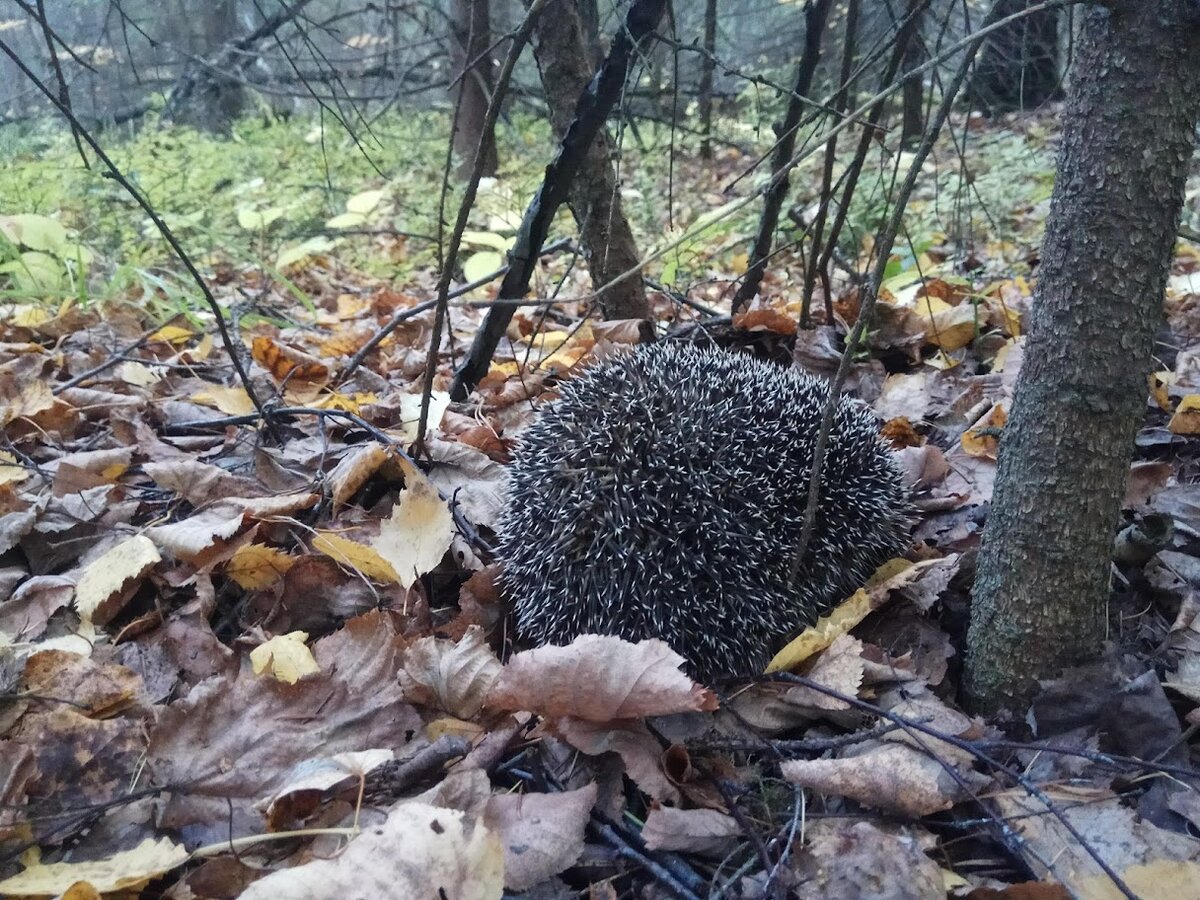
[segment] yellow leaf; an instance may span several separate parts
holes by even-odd
[[[102,860],[31,865],[22,872],[0,882],[0,896],[57,896],[66,892],[79,882],[89,884],[101,893],[137,891],[150,881],[183,864],[189,857],[187,850],[164,837],[159,839],[146,838],[134,849],[118,852]]]
[[[387,583],[399,582],[395,569],[373,547],[327,532],[318,532],[312,543],[313,549],[328,556],[343,565],[353,569],[372,580]]]
[[[155,332],[150,339],[152,341],[158,341],[176,344],[185,342],[195,335],[192,331],[175,325],[167,325]]]
[[[1200,394],[1190,394],[1183,397],[1168,425],[1169,430],[1176,434],[1200,434]]]
[[[301,631],[295,631],[290,633],[273,637],[251,651],[250,658],[255,674],[261,675],[266,671],[277,680],[290,684],[294,684],[306,675],[314,674],[320,671],[320,667],[306,644],[308,633]]]
[[[284,552],[260,543],[252,543],[240,546],[225,566],[226,574],[244,589],[253,590],[266,588],[280,579],[295,562],[295,558]]]
[[[765,669],[766,674],[790,670],[816,653],[830,646],[836,638],[848,632],[861,621],[871,610],[871,601],[866,589],[860,589],[854,594],[791,641],[778,652]]]
[[[453,519],[446,503],[422,473],[401,457],[400,463],[405,475],[406,487],[393,509],[391,518],[381,523],[379,536],[373,541],[373,546],[380,556],[390,564],[399,577],[399,582],[406,588],[411,587],[418,577],[432,570],[441,560],[449,546],[454,533]]]
[[[191,396],[193,402],[214,407],[227,415],[248,415],[255,411],[255,406],[243,387],[231,387],[213,386],[197,392]]]
[[[144,364],[132,361],[126,361],[117,368],[117,375],[123,381],[134,386],[149,387],[161,381],[161,376],[157,374],[149,367]]]
[[[29,477],[28,471],[22,466],[18,464],[16,458],[11,453],[0,451],[0,485],[22,481]]]
[[[118,612],[126,597],[127,591],[143,578],[162,558],[152,541],[144,535],[138,535],[119,544],[89,564],[84,570],[76,586],[75,605],[82,619],[103,625]]]
[[[1170,411],[1169,386],[1175,382],[1174,372],[1169,371],[1152,372],[1148,378],[1150,392],[1154,400],[1163,411]]]

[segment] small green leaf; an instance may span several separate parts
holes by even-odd
[[[349,213],[355,213],[364,216],[374,210],[379,204],[386,192],[382,190],[369,190],[351,196],[346,202],[346,208]]]
[[[292,264],[311,256],[327,252],[335,246],[334,241],[322,236],[317,236],[309,239],[297,245],[283,249],[277,256],[275,264],[277,269],[282,269]]]
[[[337,229],[350,228],[357,227],[365,223],[366,219],[363,214],[355,212],[347,212],[336,216],[326,221],[326,228]]]
[[[468,282],[473,282],[486,277],[500,268],[504,265],[504,259],[500,253],[488,250],[475,253],[466,259],[463,264],[464,275]]]
[[[512,247],[514,243],[514,238],[510,236],[504,236],[485,231],[468,231],[463,232],[462,239],[464,243],[472,245],[492,248],[503,253]]]

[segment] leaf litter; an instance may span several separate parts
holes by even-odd
[[[426,896],[432,886],[462,898],[610,883],[697,898],[719,888],[760,897],[780,888],[811,896],[1004,896],[1011,886],[1041,878],[1083,897],[1116,896],[1108,867],[1145,897],[1184,896],[1197,879],[1198,780],[1187,737],[1200,722],[1200,573],[1192,563],[1200,536],[1200,499],[1192,485],[1200,345],[1188,325],[1200,255],[1179,253],[1167,307],[1179,350],[1153,385],[1124,516],[1170,515],[1176,530],[1169,548],[1121,572],[1116,601],[1132,611],[1104,668],[1065,673],[1030,709],[1023,743],[960,711],[955,699],[965,604],[1020,352],[1031,287],[1021,275],[966,285],[946,276],[937,248],[888,284],[872,349],[908,358],[889,372],[876,358],[856,363],[850,381],[883,417],[923,510],[912,553],[779,654],[776,679],[710,688],[691,683],[666,645],[588,635],[566,648],[515,648],[488,554],[512,442],[558,376],[638,331],[630,323],[586,323],[582,301],[559,309],[584,327],[551,333],[523,312],[471,406],[449,404],[450,356],[438,361],[422,465],[406,455],[417,435],[431,312],[411,316],[347,376],[346,363],[387,321],[426,298],[369,283],[341,284],[318,247],[288,264],[315,300],[311,311],[278,294],[294,325],[244,325],[237,339],[256,395],[270,398],[271,432],[204,323],[153,323],[129,306],[10,316],[0,326],[0,642],[0,893],[55,897],[82,883],[103,894],[153,888],[165,896]],[[820,371],[837,362],[831,328],[797,336],[785,281],[772,273],[742,322]],[[479,312],[453,307],[455,337],[469,338]],[[843,283],[834,307],[853,318],[855,291]],[[658,313],[677,315],[667,294],[652,295]],[[586,295],[578,269],[566,281]]]

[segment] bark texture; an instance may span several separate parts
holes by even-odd
[[[1112,544],[1137,427],[1144,413],[1153,337],[1158,326],[1200,106],[1200,29],[1188,0],[1150,0],[1087,10],[1067,108],[1052,205],[1047,222],[1031,324],[1010,418],[1004,432],[996,487],[979,563],[969,637],[967,688],[972,702],[982,710],[1014,705],[1030,697],[1038,680],[1098,653],[1103,638]]]
[[[498,167],[494,133],[485,133],[484,123],[493,85],[493,62],[490,52],[490,0],[452,0],[452,35],[450,40],[453,71],[458,80],[452,86],[453,98],[458,110],[453,137],[453,149],[457,159],[456,172],[462,180],[470,176],[477,147],[483,142],[483,176],[494,176]]]
[[[638,265],[639,259],[631,229],[622,209],[618,184],[611,160],[611,143],[605,130],[601,128],[585,154],[569,193],[569,205],[578,225],[593,284],[598,288]],[[538,19],[534,35],[534,49],[555,135],[561,141],[575,116],[577,102],[593,77],[595,70],[586,41],[586,32],[576,0],[555,0]],[[599,302],[604,319],[646,319],[650,314],[641,277],[631,277],[599,292]]]

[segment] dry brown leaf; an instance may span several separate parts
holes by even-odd
[[[415,704],[440,709],[462,719],[473,719],[482,708],[501,669],[501,664],[486,643],[482,629],[472,626],[458,642],[428,637],[418,639],[406,650],[403,667],[398,674],[406,699]]]
[[[917,750],[898,744],[861,745],[855,754],[836,759],[792,760],[780,764],[785,780],[822,793],[848,797],[868,807],[914,817],[919,817],[950,808],[968,796],[941,762]],[[987,779],[969,770],[961,760],[948,760],[968,786],[979,787]]]
[[[845,900],[869,897],[873,900],[945,900],[947,892],[939,866],[924,852],[935,844],[931,835],[914,829],[885,828],[868,821],[849,822],[817,820],[806,828],[807,844],[792,864],[798,883],[805,884],[809,896]]]
[[[325,364],[316,358],[290,347],[285,346],[266,336],[255,336],[252,342],[252,358],[269,372],[278,383],[291,385],[297,382],[322,385],[329,380],[329,369]]]
[[[504,883],[504,849],[497,835],[459,811],[408,801],[392,808],[384,822],[366,829],[333,859],[320,859],[270,874],[250,885],[241,895],[241,900],[322,900],[333,897],[453,898],[457,900],[493,900],[502,894]]]
[[[163,815],[162,827],[179,827],[191,823],[229,822],[232,807],[243,829],[262,825],[246,818],[253,803],[268,797],[286,783],[293,766],[311,756],[315,747],[326,755],[372,748],[400,750],[415,740],[422,743],[420,718],[404,700],[395,678],[403,647],[391,617],[384,613],[370,613],[348,622],[341,630],[317,642],[313,652],[321,671],[292,685],[254,675],[247,663],[232,673],[208,679],[195,687],[187,696],[162,708],[151,734],[150,769],[158,783],[173,787]]]
[[[492,708],[512,711],[525,710],[552,717],[571,716],[594,722],[715,709],[718,705],[713,693],[696,684],[679,669],[685,660],[661,640],[647,640],[634,644],[612,636],[582,635],[566,647],[548,646],[515,654],[504,667],[487,703]]]
[[[513,891],[524,891],[558,874],[573,865],[582,853],[586,826],[597,795],[597,786],[593,783],[577,790],[554,793],[496,794],[488,800],[483,820],[488,829],[499,835],[504,845],[504,886]]]
[[[649,850],[676,852],[691,852],[720,857],[725,855],[742,835],[742,828],[732,816],[710,809],[697,809],[685,810],[672,807],[656,806],[647,814],[641,835]]]
[[[625,767],[625,774],[646,794],[657,801],[678,804],[682,798],[680,792],[664,770],[662,747],[657,738],[651,734],[645,723],[639,720],[628,720],[609,723],[599,723],[568,717],[555,720],[554,731],[573,747],[586,754],[596,756],[609,752],[617,753]]]
[[[68,699],[74,708],[93,718],[107,718],[118,714],[135,703],[141,690],[141,681],[136,674],[124,666],[100,663],[79,655],[58,650],[42,650],[27,657],[22,677],[22,691],[32,694]]]
[[[262,492],[254,480],[233,475],[219,467],[192,459],[175,459],[171,461],[146,463],[143,470],[158,486],[175,493],[193,505],[198,507],[227,498],[252,496]]]
[[[1047,786],[1041,789],[1044,796],[1075,829],[1087,846],[1119,873],[1141,866],[1152,866],[1170,861],[1185,861],[1195,867],[1195,841],[1189,837],[1156,827],[1123,802],[1123,798],[1108,789],[1085,786]],[[1085,891],[1083,885],[1098,885],[1108,878],[1077,837],[1069,832],[1058,816],[1047,813],[1045,803],[1022,790],[1008,790],[993,796],[998,811],[1020,836],[1022,855],[1034,873],[1060,881],[1085,897],[1119,896],[1106,893],[1092,894]],[[1138,891],[1138,897],[1159,897],[1172,900],[1183,895],[1153,891],[1148,896]]]

